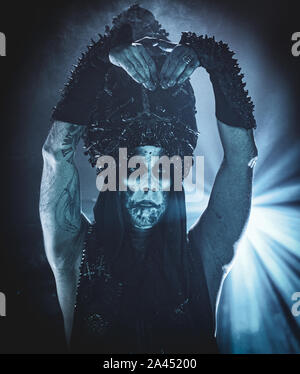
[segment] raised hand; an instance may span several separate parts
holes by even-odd
[[[111,63],[122,68],[138,83],[142,84],[146,88],[150,90],[155,90],[158,84],[158,76],[156,66],[153,60],[142,43],[136,42],[129,45],[124,45],[115,47],[110,51],[109,56]]]
[[[141,84],[146,88],[153,91],[159,84],[164,90],[177,84],[182,84],[194,71],[200,64],[198,57],[195,51],[190,47],[153,38],[146,37],[129,45],[117,46],[111,50],[109,56],[111,63],[122,68],[137,82]],[[158,48],[167,54],[167,56],[160,73],[157,73],[157,68],[149,52],[150,48]]]
[[[196,53],[191,47],[183,45],[177,44],[167,57],[165,62],[160,73],[160,84],[163,89],[168,89],[166,88],[172,87],[176,84],[182,84],[185,80],[189,78],[194,71],[200,64],[198,57]]]

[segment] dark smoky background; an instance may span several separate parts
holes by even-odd
[[[131,1],[46,1],[40,2],[29,1],[2,5],[0,17],[0,31],[7,35],[7,57],[0,58],[1,80],[1,137],[2,167],[1,180],[2,212],[1,216],[0,289],[7,297],[7,317],[0,319],[0,353],[65,353],[66,349],[63,334],[62,316],[59,310],[53,277],[45,257],[38,213],[39,190],[42,167],[41,149],[50,127],[51,110],[59,98],[59,93],[79,55],[86,50],[91,38],[97,39],[97,34],[104,32],[105,25],[110,25],[113,17],[135,2]],[[289,126],[281,124],[288,129],[281,140],[288,143],[300,137],[299,116],[299,96],[300,60],[291,55],[291,34],[299,29],[297,1],[264,0],[242,1],[193,0],[177,1],[154,0],[138,2],[149,9],[170,33],[174,41],[179,41],[181,31],[192,31],[216,36],[217,41],[224,38],[220,31],[225,29],[227,38],[238,38],[230,34],[240,29],[247,38],[244,48],[249,50],[249,54],[259,52],[272,68],[272,73],[276,72],[276,79],[280,78],[289,93]],[[83,207],[89,213],[96,194],[94,170],[81,171],[81,177],[91,182],[82,185]],[[262,112],[265,105],[270,111],[270,103],[265,102],[262,94],[256,103]],[[81,152],[78,156],[79,163],[87,162]],[[194,25],[194,30],[187,29],[187,25]]]

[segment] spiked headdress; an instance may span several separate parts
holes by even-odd
[[[87,128],[84,136],[86,152],[90,157],[90,162],[94,166],[99,155],[111,155],[116,156],[120,147],[126,147],[129,155],[137,146],[151,145],[163,148],[166,155],[170,156],[175,155],[183,156],[192,155],[197,142],[198,135],[195,117],[195,100],[192,87],[188,81],[183,84],[167,90],[158,88],[154,91],[150,91],[132,80],[126,72],[119,68],[112,67],[106,74],[104,89],[98,94],[95,106],[91,118],[91,123]],[[158,66],[163,60],[164,56],[157,56],[156,61]]]
[[[181,156],[192,155],[197,142],[198,133],[195,117],[195,99],[192,87],[189,81],[166,90],[158,88],[154,91],[150,91],[134,81],[123,69],[111,65],[105,74],[103,88],[98,93],[95,105],[92,111],[88,127],[84,135],[85,148],[92,166],[96,165],[97,158],[102,155],[110,155],[117,156],[119,148],[126,147],[129,155],[133,153],[136,146],[151,145],[161,147],[168,156],[177,155]],[[110,36],[111,46],[121,42],[127,42],[139,39],[146,36],[167,40],[168,34],[155,19],[151,12],[136,5],[133,6],[113,19],[113,28],[106,33]],[[154,60],[159,72],[165,59],[167,53],[156,47],[150,47],[148,51]]]
[[[196,145],[198,133],[195,118],[195,97],[189,80],[166,90],[158,88],[154,91],[149,91],[135,81],[122,69],[110,64],[108,56],[111,48],[118,44],[129,43],[146,36],[167,40],[168,34],[155,19],[151,12],[135,5],[114,18],[112,28],[107,27],[105,35],[88,47],[88,51],[84,54],[73,72],[53,113],[53,119],[87,126],[84,136],[85,148],[91,164],[95,166],[98,157],[102,155],[111,155],[116,156],[119,148],[126,147],[129,154],[139,145],[154,145],[163,148],[166,155],[191,156]],[[180,43],[188,45],[195,50],[203,67],[209,72],[216,99],[216,115],[219,120],[231,126],[238,126],[248,129],[255,128],[256,124],[253,114],[254,105],[248,96],[240,69],[227,45],[222,42],[217,43],[214,38],[198,37],[192,33],[183,33]],[[157,47],[152,46],[147,49],[154,60],[159,72],[165,59],[166,52]]]

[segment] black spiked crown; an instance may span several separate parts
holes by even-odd
[[[91,116],[91,124],[87,127],[84,137],[86,152],[90,157],[89,161],[94,166],[99,156],[104,155],[110,155],[117,156],[120,147],[126,147],[129,155],[133,153],[135,148],[139,146],[150,145],[161,147],[168,156],[178,155],[182,157],[192,155],[197,142],[198,132],[195,117],[195,100],[193,90],[189,82],[183,84],[167,90],[159,88],[152,92],[132,80],[127,73],[119,68],[112,67],[105,76],[105,85],[103,91],[99,92],[94,109]],[[155,62],[159,64],[158,57]]]
[[[115,18],[111,30],[107,25],[105,35],[99,35],[99,40],[91,44],[79,60],[64,90],[61,98],[54,110],[52,118],[58,120],[87,126],[83,136],[85,145],[85,153],[89,155],[90,165],[95,166],[99,155],[117,155],[119,148],[126,147],[130,155],[137,146],[152,145],[163,148],[167,156],[178,155],[182,157],[192,155],[197,142],[198,133],[195,117],[195,99],[193,90],[189,81],[165,90],[158,87],[155,91],[149,91],[135,81],[122,69],[109,63],[109,52],[115,45],[132,42],[147,36],[168,41],[168,34],[149,11],[135,4]],[[201,65],[209,72],[216,98],[216,115],[218,119],[231,126],[239,126],[248,129],[256,127],[253,111],[254,106],[248,95],[237,60],[233,58],[234,54],[224,42],[216,42],[213,38],[198,36],[193,33],[182,33],[181,43],[189,46],[196,51]],[[156,64],[159,72],[167,54],[158,47],[149,47],[149,52]]]
[[[193,90],[189,81],[181,85],[165,90],[158,87],[155,91],[150,91],[134,81],[123,69],[112,66],[105,72],[103,89],[99,90],[96,98],[96,102],[91,112],[89,124],[83,136],[86,149],[85,153],[89,155],[89,161],[94,167],[100,155],[111,155],[117,157],[119,148],[126,147],[129,155],[133,154],[136,147],[146,145],[153,145],[162,148],[167,156],[177,155],[182,156],[192,155],[197,142],[198,132],[195,117],[195,99]],[[109,48],[120,43],[131,42],[146,36],[159,39],[167,40],[168,34],[149,11],[136,4],[113,19],[113,26],[111,30],[106,30],[110,44]],[[154,60],[159,72],[168,53],[157,47],[149,47],[148,51]]]

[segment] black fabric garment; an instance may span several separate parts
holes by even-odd
[[[161,245],[164,241],[163,235],[167,230],[159,231],[162,222],[153,233],[151,243],[148,247],[143,262],[137,259],[125,232],[120,250],[116,252],[118,257],[113,256],[102,243],[100,232],[108,231],[100,228],[95,224],[89,226],[83,258],[75,312],[71,346],[73,352],[84,353],[218,353],[214,335],[214,317],[210,306],[207,286],[199,254],[187,239],[176,248],[174,242],[168,240],[169,246]],[[183,211],[184,193],[179,193],[176,197]],[[182,221],[178,218],[172,222],[174,227],[182,225]]]

